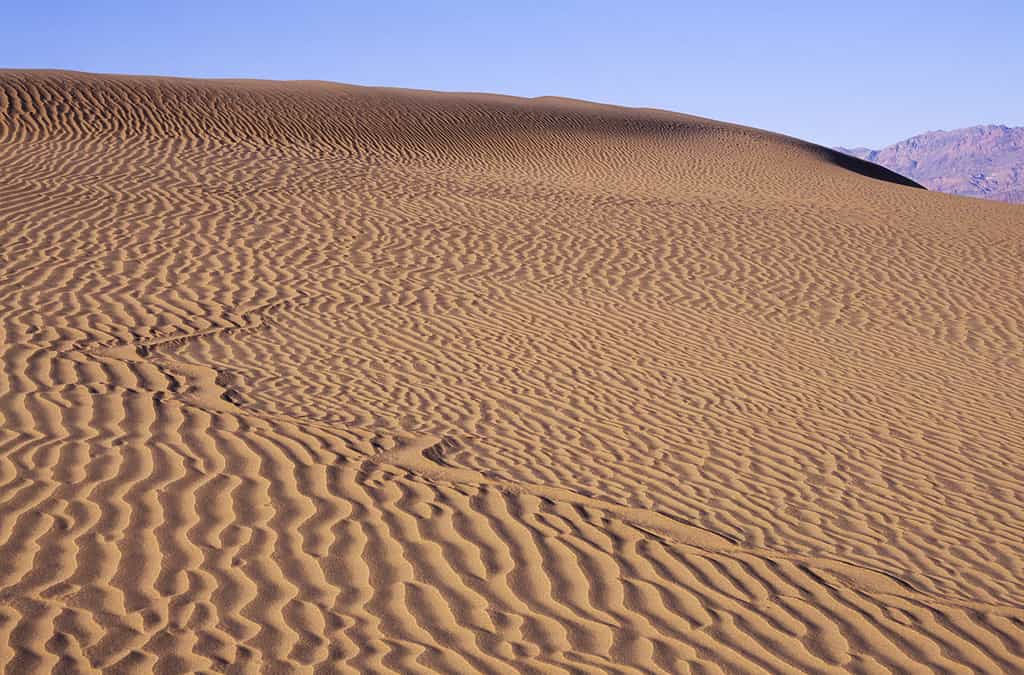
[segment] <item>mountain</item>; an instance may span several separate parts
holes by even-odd
[[[835,148],[842,152],[878,164],[917,181],[929,189],[948,193],[1013,203],[1024,203],[1024,127],[1011,127],[1000,125],[984,125],[950,131],[934,131],[921,134],[878,150],[863,148]]]

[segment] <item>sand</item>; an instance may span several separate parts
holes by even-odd
[[[427,93],[308,82],[206,81],[3,70],[0,74],[0,659],[7,671],[231,672],[1021,672],[1024,660],[1024,208],[927,192],[885,170],[791,138],[694,117],[563,100]]]

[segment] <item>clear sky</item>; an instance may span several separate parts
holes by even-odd
[[[73,69],[86,71],[212,77],[327,80],[359,84],[461,91],[484,91],[524,96],[557,95],[625,105],[663,108],[770,129],[824,144],[879,147],[922,131],[987,123],[1024,124],[1024,0],[996,0],[988,2],[817,1],[583,2],[374,2],[293,1],[272,3],[207,0],[198,2],[28,0],[6,4],[0,29],[0,67]]]

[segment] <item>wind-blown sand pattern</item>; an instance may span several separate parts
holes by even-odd
[[[8,71],[0,73],[0,346],[0,660],[9,672],[67,671],[470,672],[1024,672],[1024,208],[928,193],[884,170],[790,138],[687,116],[561,100],[437,94],[314,83],[201,81]]]

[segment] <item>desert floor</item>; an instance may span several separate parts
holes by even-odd
[[[787,137],[689,116],[561,100],[425,93],[306,82],[202,81],[2,70],[0,81],[0,661],[8,671],[510,672],[1022,672],[1024,656],[1024,208],[928,193],[884,170]]]

